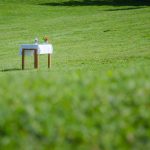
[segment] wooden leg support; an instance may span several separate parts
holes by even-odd
[[[34,50],[34,68],[38,69],[38,50],[36,49],[22,49],[22,70],[24,70],[25,66],[25,50]],[[48,54],[48,68],[51,68],[51,54]]]
[[[48,68],[51,68],[51,54],[48,54]]]
[[[25,51],[26,50],[22,49],[22,70],[24,70],[24,66],[25,56]]]
[[[36,51],[34,49],[34,68],[36,68]]]
[[[38,57],[37,50],[38,49],[34,50],[34,68],[36,68],[37,70],[38,66]]]

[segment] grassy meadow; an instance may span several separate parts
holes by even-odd
[[[150,14],[150,9],[148,0],[129,0],[125,1],[121,0],[80,0],[76,1],[60,0],[0,0],[0,149],[5,150],[15,150],[19,149],[26,150],[118,150],[146,150],[150,149],[150,114],[149,110],[150,106]],[[28,43],[33,43],[37,35],[41,44],[45,35],[49,37],[54,48],[54,52],[52,56],[52,69],[47,68],[47,55],[40,55],[40,64],[38,70],[33,69],[33,56],[25,57],[26,61],[25,70],[21,71],[21,56],[19,56],[19,48],[21,44]]]

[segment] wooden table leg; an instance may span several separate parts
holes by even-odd
[[[38,70],[38,63],[39,65],[38,60],[38,50],[36,50],[36,67]]]
[[[34,68],[36,68],[36,50],[34,50]]]
[[[34,68],[36,68],[37,70],[38,66],[38,58],[37,49],[35,49],[34,52]]]
[[[51,68],[51,54],[48,54],[48,68]]]
[[[24,70],[24,66],[25,56],[25,51],[26,50],[22,49],[22,70]]]

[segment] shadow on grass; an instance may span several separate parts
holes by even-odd
[[[17,68],[9,68],[5,69],[1,69],[0,72],[4,72],[17,71],[21,71],[23,69]]]
[[[145,8],[143,7],[135,6],[137,7],[133,7],[123,8],[111,9],[107,9],[104,11],[116,11],[127,10],[131,10]]]
[[[150,0],[69,0],[71,1],[59,2],[54,2],[44,3],[40,3],[40,5],[55,6],[100,6],[104,5],[117,6],[150,6]]]

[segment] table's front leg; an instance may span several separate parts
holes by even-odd
[[[34,68],[38,68],[38,54],[37,49],[34,49]]]
[[[48,54],[48,68],[51,68],[51,54]]]
[[[22,49],[22,70],[24,70],[25,57],[25,49]]]

